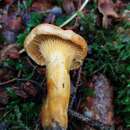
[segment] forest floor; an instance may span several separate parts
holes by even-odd
[[[69,118],[68,124],[69,122],[68,130],[115,130],[113,129],[122,130],[130,130],[130,4],[129,0],[87,0],[63,0],[0,0],[0,130],[42,130],[39,117],[41,105],[46,96],[46,90],[47,86],[46,81],[46,68],[39,66],[31,60],[27,54],[23,49],[25,38],[34,27],[42,23],[48,23],[56,25],[66,29],[72,30],[82,36],[87,41],[88,49],[88,54],[84,61],[84,64],[78,69],[70,72],[71,82],[71,96],[68,114]],[[71,19],[71,15],[75,15],[75,17]]]

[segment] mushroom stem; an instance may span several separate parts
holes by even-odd
[[[42,126],[45,127],[49,127],[53,128],[58,126],[57,125],[64,129],[68,128],[67,127],[68,122],[67,115],[69,101],[70,93],[70,79],[69,72],[66,66],[65,65],[65,59],[63,55],[59,54],[53,54],[52,59],[50,55],[50,59],[47,61],[49,61],[47,65],[47,87],[47,98],[45,103],[42,108],[41,116]]]

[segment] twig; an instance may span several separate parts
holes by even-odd
[[[72,97],[70,104],[70,106],[68,107],[72,108],[75,100],[76,98],[77,88],[78,90],[80,80],[81,78],[82,64],[78,72],[77,80],[75,88],[75,92],[73,96]]]
[[[15,81],[16,79],[17,78],[13,78],[13,79],[0,83],[0,86],[3,86],[11,83]]]
[[[29,81],[35,84],[40,88],[42,89],[42,87],[37,81],[25,79],[19,78],[13,78],[13,79],[0,83],[0,86],[2,86],[12,83],[16,81]]]
[[[21,54],[26,51],[25,50],[24,48],[20,50],[19,53],[20,54]]]
[[[96,120],[94,120],[88,117],[84,116],[81,114],[74,111],[70,109],[68,111],[70,115],[71,115],[79,120],[82,120],[80,121],[84,122],[90,126],[96,129],[97,130],[113,130],[113,127],[102,123]]]
[[[10,110],[5,113],[4,114],[0,119],[1,122],[12,110],[13,109]]]
[[[63,23],[59,26],[62,27],[66,25],[70,22],[77,16],[78,12],[82,11],[87,4],[89,0],[85,0],[84,2],[78,11],[77,11],[68,19]]]

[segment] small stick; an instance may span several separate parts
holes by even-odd
[[[16,81],[29,81],[37,85],[38,87],[42,89],[42,87],[37,81],[33,80],[24,79],[20,78],[13,78],[13,79],[0,83],[0,86],[2,86],[12,83]]]
[[[72,100],[71,100],[69,108],[70,107],[71,109],[73,105],[76,98],[77,89],[78,89],[81,77],[82,65],[81,66],[79,69],[77,78],[77,82],[76,83],[74,95],[72,96]]]
[[[13,79],[0,83],[0,86],[6,85],[11,83],[15,81],[16,79],[17,78],[13,78]]]
[[[74,111],[70,109],[68,111],[70,115],[71,115],[79,120],[82,120],[80,121],[84,122],[90,126],[96,129],[97,130],[113,130],[112,126],[107,125],[100,122],[96,120],[94,120],[86,116],[84,116],[81,114]]]
[[[87,4],[89,0],[85,0],[84,2],[78,11],[77,11],[68,19],[63,23],[59,26],[62,27],[64,27],[66,25],[70,22],[77,16],[78,12],[82,11]]]
[[[21,54],[26,51],[25,50],[24,48],[20,50],[19,53],[20,54]]]

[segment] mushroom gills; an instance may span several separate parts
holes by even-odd
[[[42,36],[42,35],[39,37],[37,38],[43,38],[39,41],[43,41],[42,42],[39,46],[40,51],[45,60],[46,64],[46,65],[50,62],[55,62],[55,63],[59,61],[60,60],[61,62],[65,62],[66,69],[69,71],[72,67],[73,69],[74,63],[71,62],[79,62],[78,59],[82,59],[78,57],[81,57],[82,53],[82,51],[78,45],[76,45],[70,41],[62,39],[58,37],[54,36]]]

